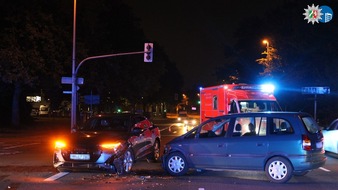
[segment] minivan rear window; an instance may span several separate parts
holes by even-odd
[[[317,133],[320,129],[318,125],[312,117],[306,117],[308,116],[304,117],[301,118],[307,130],[311,133]]]

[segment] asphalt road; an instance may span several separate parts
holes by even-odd
[[[208,171],[201,172],[191,171],[186,176],[174,177],[167,174],[161,167],[161,163],[150,163],[145,160],[136,163],[131,174],[120,176],[99,171],[97,172],[83,172],[61,173],[55,170],[52,165],[53,137],[61,133],[70,132],[70,118],[40,118],[35,124],[22,130],[17,131],[10,130],[0,131],[0,189],[46,189],[50,190],[55,189],[109,189],[128,190],[169,189],[204,190],[231,189],[241,190],[244,189],[286,189],[290,190],[297,189],[316,189],[338,189],[338,160],[336,156],[328,155],[328,160],[325,167],[315,170],[302,177],[294,177],[286,184],[274,184],[269,182],[263,172],[241,171],[214,172]],[[181,134],[180,127],[175,126],[174,119],[165,120],[163,119],[158,119],[153,122],[160,127],[162,136],[162,148],[164,143],[176,136]],[[170,131],[169,128],[174,129]]]

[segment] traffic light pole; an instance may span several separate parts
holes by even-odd
[[[139,54],[143,54],[150,53],[153,51],[151,50],[147,51],[131,52],[124,53],[108,54],[104,55],[94,56],[88,57],[84,59],[79,63],[77,67],[75,65],[75,60],[73,57],[73,63],[72,82],[72,90],[71,117],[71,133],[75,132],[77,128],[77,84],[77,74],[79,69],[84,62],[90,60],[104,58],[119,56],[130,55]]]
[[[77,78],[77,74],[78,70],[83,63],[88,60],[95,59],[110,57],[128,55],[137,54],[141,54],[141,53],[145,54],[144,62],[152,62],[152,54],[151,56],[153,49],[153,43],[149,43],[145,44],[145,48],[144,51],[123,53],[111,54],[96,56],[89,57],[81,61],[77,67],[76,66],[75,50],[76,44],[76,0],[74,0],[73,9],[73,38],[72,59],[72,83],[71,114],[71,132],[75,132],[77,128]]]

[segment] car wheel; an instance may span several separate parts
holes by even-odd
[[[166,159],[165,165],[166,169],[171,175],[176,176],[184,175],[188,170],[188,164],[185,157],[181,153],[177,152],[172,152],[174,153],[169,154],[167,158]]]
[[[291,164],[287,159],[280,157],[274,157],[267,161],[265,168],[265,172],[267,176],[271,182],[280,183],[284,183],[290,180],[293,174],[293,168]]]
[[[131,149],[129,149],[125,152],[123,160],[123,172],[126,173],[130,173],[131,170],[134,163],[134,157]]]
[[[159,140],[155,140],[154,144],[152,148],[153,148],[152,153],[150,159],[155,162],[157,162],[160,158],[160,144]]]

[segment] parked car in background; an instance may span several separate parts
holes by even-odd
[[[130,172],[135,161],[145,158],[151,159],[155,161],[159,160],[160,154],[160,132],[159,128],[155,126],[144,116],[137,114],[128,114],[98,115],[93,117],[86,121],[84,125],[80,127],[77,131],[66,136],[58,138],[55,143],[55,148],[53,160],[54,167],[61,171],[67,171],[95,169],[103,169],[121,174]]]
[[[192,115],[193,116],[189,116],[187,113],[187,111],[179,111],[178,113],[176,122],[168,128],[169,132],[175,133],[178,134],[183,134],[187,132],[198,125],[199,123],[199,119],[198,119]]]
[[[323,129],[324,141],[324,147],[325,151],[331,152],[337,154],[338,154],[338,119],[334,119],[336,120],[332,121],[330,125]]]
[[[166,144],[162,161],[162,167],[170,174],[174,176],[184,175],[189,169],[208,170],[218,171],[223,170],[258,170],[265,171],[267,177],[270,181],[278,183],[284,183],[291,179],[292,175],[304,175],[310,171],[324,165],[326,161],[325,152],[323,148],[323,135],[317,124],[309,114],[296,112],[252,112],[250,113],[230,114],[209,119],[187,133],[174,139]]]
[[[38,115],[41,116],[50,116],[50,109],[49,105],[40,105],[39,110],[39,111]]]

